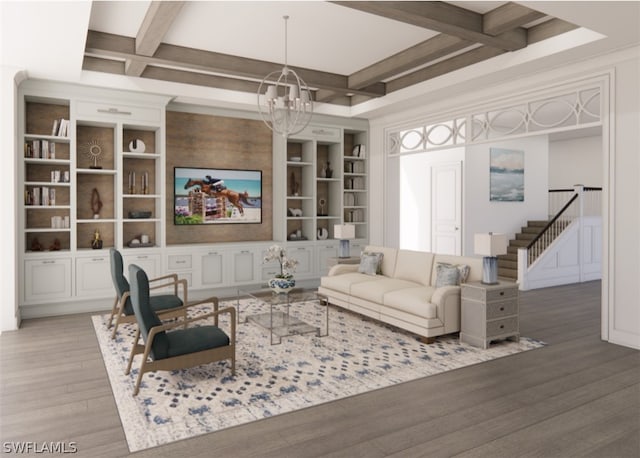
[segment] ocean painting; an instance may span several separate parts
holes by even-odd
[[[524,151],[490,148],[490,201],[524,201]]]

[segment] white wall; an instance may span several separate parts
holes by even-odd
[[[400,233],[399,248],[408,249],[422,251],[431,251],[431,168],[436,164],[455,161],[459,162],[464,160],[464,148],[453,148],[448,150],[407,155],[400,157],[400,172],[399,183],[400,187],[399,216],[400,220],[399,229]]]
[[[548,139],[546,135],[470,146],[466,148],[463,175],[463,255],[470,256],[474,254],[473,239],[475,233],[491,232],[506,233],[510,239],[526,224],[527,220],[546,219],[548,210]],[[502,202],[490,201],[490,180],[489,175],[490,151],[492,147],[524,151],[525,169],[524,183],[525,189],[524,202]]]
[[[591,187],[602,187],[603,177],[602,163],[603,159],[602,150],[602,135],[560,140],[550,140],[549,145],[549,189],[572,189],[574,184],[580,184]]]
[[[604,239],[608,246],[609,268],[608,276],[610,281],[608,320],[608,341],[640,348],[640,269],[640,188],[640,84],[640,53],[636,52],[635,57],[618,64],[615,70],[615,125],[612,133],[613,143],[609,184],[610,210],[612,216],[608,233],[604,233]]]

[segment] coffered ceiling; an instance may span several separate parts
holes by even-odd
[[[84,53],[83,70],[172,82],[251,93],[255,93],[264,75],[282,68],[285,59],[284,14],[288,15],[287,61],[309,85],[317,101],[331,104],[352,106],[487,60],[506,53],[517,53],[530,45],[576,29],[576,25],[515,2],[455,2],[341,1],[331,2],[159,1],[145,2],[93,1]]]

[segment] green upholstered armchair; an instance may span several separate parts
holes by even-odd
[[[129,265],[129,276],[131,283],[131,300],[138,325],[127,368],[124,374],[129,374],[135,354],[143,353],[142,359],[133,395],[138,393],[143,374],[159,370],[176,370],[229,359],[231,363],[232,375],[235,375],[236,317],[236,310],[232,307],[218,309],[218,299],[214,297],[201,301],[188,304],[187,308],[208,303],[212,304],[213,311],[191,318],[178,319],[174,322],[163,324],[151,306],[149,291],[149,281],[145,272],[138,265]],[[229,334],[225,333],[218,325],[220,314],[229,314]],[[213,324],[188,327],[192,323],[199,322],[213,317]]]
[[[112,278],[116,292],[116,296],[107,327],[112,327],[114,316],[115,321],[111,338],[115,338],[119,324],[135,322],[135,318],[130,296],[130,285],[123,273],[123,259],[120,252],[114,248],[110,248],[109,252]],[[186,310],[183,306],[187,303],[187,283],[185,279],[179,280],[176,273],[148,280],[154,285],[150,289],[173,287],[173,294],[161,294],[150,296],[151,308],[165,319],[180,316],[186,316]],[[179,286],[182,286],[182,300],[179,295]]]

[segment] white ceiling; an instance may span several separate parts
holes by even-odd
[[[290,15],[288,33],[288,62],[292,65],[347,75],[436,34],[432,31],[326,2],[314,1],[273,2],[269,1],[198,1],[186,3],[162,41],[172,44],[279,63],[284,63],[284,14]],[[225,91],[116,75],[106,75],[81,70],[87,29],[133,37],[137,34],[150,1],[69,2],[8,1],[0,0],[0,17],[2,28],[2,65],[26,69],[31,77],[67,81],[169,94],[186,101],[200,99],[201,103],[250,109],[255,99]],[[370,117],[382,113],[385,107],[397,107],[415,99],[415,93],[446,95],[444,88],[453,87],[463,81],[470,83],[476,78],[497,82],[510,71],[514,74],[538,70],[640,44],[640,1],[616,2],[555,2],[533,1],[518,3],[583,27],[566,34],[423,83],[355,107],[328,107],[323,111],[334,114]],[[482,14],[506,2],[450,2]]]

